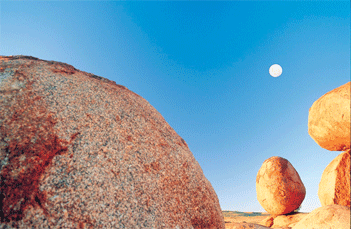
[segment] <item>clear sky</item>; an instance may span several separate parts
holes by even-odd
[[[144,98],[159,111],[169,124],[186,142],[217,194],[222,210],[264,212],[256,197],[256,175],[264,160],[274,156],[286,158],[297,170],[306,188],[306,196],[300,211],[308,212],[321,206],[317,195],[319,182],[324,169],[340,152],[333,152],[321,149],[308,134],[308,112],[313,102],[329,91],[350,81],[350,1],[226,1],[157,2],[79,1],[1,1],[0,55],[29,55],[46,60],[53,60],[68,63],[81,70],[107,78],[127,87]],[[283,67],[283,74],[276,78],[270,76],[268,70],[273,63]]]

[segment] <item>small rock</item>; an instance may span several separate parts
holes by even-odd
[[[308,131],[310,135],[316,142],[319,145],[323,148],[333,151],[345,151],[350,149],[350,88],[351,82],[349,82],[327,93],[314,102],[309,111],[308,124]]]
[[[268,217],[260,222],[260,226],[261,225],[268,227],[271,227],[273,224],[273,220],[275,219],[271,216]]]
[[[302,219],[308,215],[308,213],[291,213],[293,214],[281,215],[280,215],[275,218],[274,217],[273,225],[271,225],[272,228],[287,227],[291,227]]]
[[[333,160],[329,164],[324,171],[319,185],[318,194],[322,206],[336,204],[342,205],[350,207],[350,150],[347,151],[340,154]]]
[[[256,182],[256,186],[257,198],[262,207],[269,213],[273,215],[277,215],[286,214],[291,212],[298,208],[301,204],[305,197],[306,192],[304,184],[303,184],[299,175],[289,161],[283,158],[275,156],[265,160],[257,174]]]
[[[322,207],[321,207],[314,210],[305,217],[298,222],[292,229],[350,229],[350,207],[339,205],[327,205]]]

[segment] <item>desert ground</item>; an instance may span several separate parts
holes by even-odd
[[[264,226],[267,226],[265,220],[271,216],[269,213],[265,212],[249,212],[229,211],[222,211],[225,223],[225,228],[228,229],[236,228],[238,222],[239,223],[249,223],[256,224]],[[279,216],[280,217],[274,219],[274,224],[270,226],[272,227],[270,228],[291,228],[291,226],[295,224],[305,216],[309,213],[303,212],[292,212],[294,213],[286,214],[285,217]]]
[[[240,223],[244,222],[249,223],[254,223],[258,224],[263,220],[269,216],[270,216],[270,214],[266,212],[263,213],[259,212],[248,212],[230,211],[221,211],[223,212],[224,220],[226,224],[231,223]]]

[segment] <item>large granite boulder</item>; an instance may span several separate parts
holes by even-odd
[[[309,111],[308,124],[308,131],[311,137],[322,147],[328,150],[335,151],[345,151],[350,149],[350,90],[351,82],[349,82],[327,93],[314,102]]]
[[[264,162],[258,172],[256,180],[256,186],[257,198],[262,207],[269,213],[273,215],[280,215],[289,213],[293,211],[299,207],[303,201],[305,197],[306,191],[304,186],[299,175],[289,161],[285,159],[280,157],[274,156],[264,161]]]
[[[296,225],[291,228],[294,229],[350,229],[350,207],[339,205],[327,205],[316,209],[311,212],[305,217],[299,221]]]
[[[60,62],[46,61],[26,56],[0,56],[0,161],[1,217],[0,228],[131,228],[224,228],[224,221],[217,196],[185,142],[167,123],[161,115],[143,98],[124,87],[104,78],[78,70],[71,66]]]
[[[321,180],[319,184],[318,195],[322,206],[336,204],[340,205],[344,205],[350,207],[350,150],[347,151],[340,154],[327,166],[322,175]]]

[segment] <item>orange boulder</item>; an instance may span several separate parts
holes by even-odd
[[[275,218],[274,217],[273,225],[270,227],[272,228],[276,228],[293,227],[293,225],[295,225],[302,219],[308,215],[308,213],[303,213],[297,212],[299,213],[292,213],[285,215],[280,215]]]
[[[258,172],[256,180],[256,186],[257,198],[262,207],[269,213],[273,215],[277,215],[286,214],[291,212],[298,208],[301,204],[305,197],[306,191],[304,186],[299,175],[289,161],[283,158],[275,156],[265,160],[263,164]]]
[[[327,93],[317,100],[313,104],[309,111],[308,124],[308,131],[310,135],[316,142],[320,146],[328,150],[335,151],[344,151],[350,148],[350,82],[349,82]]]
[[[334,204],[344,205],[350,207],[350,150],[342,153],[337,156],[326,168],[323,173],[319,186],[318,195],[322,206]]]
[[[308,215],[299,221],[296,225],[291,228],[294,229],[350,229],[350,208],[345,206],[339,205],[329,205],[318,208],[309,213]]]

